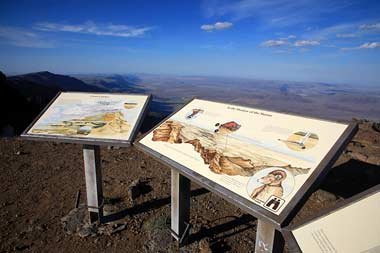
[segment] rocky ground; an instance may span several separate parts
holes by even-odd
[[[102,148],[103,184],[105,199],[105,212],[110,223],[100,226],[82,226],[86,216],[85,208],[75,208],[76,193],[81,190],[81,203],[85,201],[85,190],[82,151],[80,145],[25,141],[18,138],[0,139],[0,252],[21,251],[30,252],[98,252],[106,250],[112,252],[177,252],[177,244],[171,240],[167,227],[170,222],[170,170],[146,155],[133,148]],[[353,195],[380,183],[380,139],[379,126],[371,122],[359,121],[361,129],[350,143],[318,190],[313,193],[294,220],[296,222],[308,217],[318,210],[332,206],[342,199]],[[188,245],[183,249],[187,252],[252,252],[254,248],[256,219],[197,185],[193,184],[191,202],[191,221],[192,227]]]

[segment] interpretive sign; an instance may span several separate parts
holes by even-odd
[[[358,195],[339,203],[338,206],[331,208],[320,213],[306,221],[300,224],[296,224],[288,228],[284,229],[284,235],[292,252],[336,252],[355,253],[353,252],[371,253],[380,252],[380,219],[377,218],[380,211],[380,185],[368,190]]]
[[[256,216],[264,216],[279,226],[289,213],[327,166],[336,158],[336,154],[344,147],[349,137],[353,135],[356,129],[356,125],[352,125],[317,119],[310,118],[198,99],[194,99],[138,141],[144,150],[172,166],[191,179],[218,193],[247,210]]]
[[[90,221],[93,222],[97,220],[102,221],[103,215],[103,203],[102,180],[100,150],[99,145],[129,146],[134,139],[141,123],[151,97],[150,95],[132,94],[67,92],[62,92],[57,95],[36,119],[24,132],[21,136],[27,139],[38,140],[48,140],[84,144],[83,149],[85,176],[86,183],[87,205]],[[78,202],[80,194],[78,194]]]
[[[129,144],[135,136],[138,126],[149,101],[150,95],[130,94],[88,93],[78,92],[63,92],[59,94],[37,119],[22,135],[23,137],[39,138],[91,144],[104,142],[106,144],[110,143]]]

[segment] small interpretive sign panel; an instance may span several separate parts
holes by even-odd
[[[54,99],[32,124],[21,136],[33,139],[42,139],[91,144],[130,144],[133,140],[136,134],[150,99],[150,95],[134,94],[94,93],[74,92],[62,92]]]
[[[380,185],[340,203],[338,207],[334,207],[323,212],[301,224],[297,224],[289,228],[286,228],[284,234],[289,243],[293,248],[293,252],[343,252],[352,253],[356,252],[367,253],[371,253],[380,252],[380,219],[377,218],[380,211]]]

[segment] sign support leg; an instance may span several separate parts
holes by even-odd
[[[88,212],[89,210],[90,222],[92,223],[98,220],[101,221],[103,214],[103,201],[102,182],[101,165],[100,154],[100,150],[99,146],[91,145],[84,145],[83,148],[85,175],[86,186],[87,202]]]
[[[179,240],[181,245],[181,239],[185,238],[187,235],[183,234],[189,232],[186,228],[189,222],[190,214],[190,180],[182,175],[177,171],[172,169],[171,172],[171,224],[172,236],[177,240]]]
[[[279,252],[283,252],[284,242],[284,240],[280,232],[276,230],[274,226],[271,224],[262,220],[258,219],[257,222],[256,242],[255,245],[255,253],[267,253],[272,252],[276,253]]]

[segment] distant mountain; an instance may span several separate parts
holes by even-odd
[[[24,75],[12,76],[7,79],[14,83],[12,85],[21,87],[27,85],[29,88],[29,85],[37,84],[43,86],[46,88],[51,87],[54,89],[58,89],[62,91],[85,91],[102,92],[107,91],[107,89],[90,85],[76,78],[70,76],[64,75],[54,74],[45,70],[44,72],[40,72],[25,74]]]
[[[25,74],[23,75],[11,76],[7,78],[7,85],[13,89],[17,90],[28,102],[41,106],[45,106],[59,91],[77,91],[100,92],[105,92],[108,90],[101,88],[97,87],[87,84],[82,81],[72,77],[64,75],[53,74],[53,73],[46,71],[40,72]]]
[[[140,80],[137,76],[123,75],[85,75],[75,76],[59,75],[45,71],[7,77],[0,71],[0,112],[3,116],[0,119],[0,136],[10,136],[21,133],[43,109],[59,91],[74,91],[97,92],[146,93],[144,88],[133,82],[139,82]],[[155,101],[151,107],[152,111],[147,116],[142,127],[143,130],[147,131],[156,124],[161,121],[171,107],[166,106],[164,102],[159,102]]]
[[[0,126],[0,136],[12,136],[15,132],[20,133],[27,124],[31,121],[33,116],[35,115],[39,108],[35,102],[30,100],[28,101],[28,97],[23,96],[19,90],[11,85],[4,74],[0,71],[0,105],[1,109]]]
[[[77,91],[100,92],[106,92],[106,89],[87,84],[80,80],[69,76],[54,74],[46,71],[44,72],[40,72],[7,77],[0,71],[0,96],[1,114],[3,115],[0,120],[0,136],[10,136],[14,134],[20,134],[59,91]]]
[[[144,93],[145,89],[141,88],[136,84],[140,79],[134,76],[114,75],[78,75],[74,76],[89,85],[103,89],[113,92],[118,92],[139,93]]]

